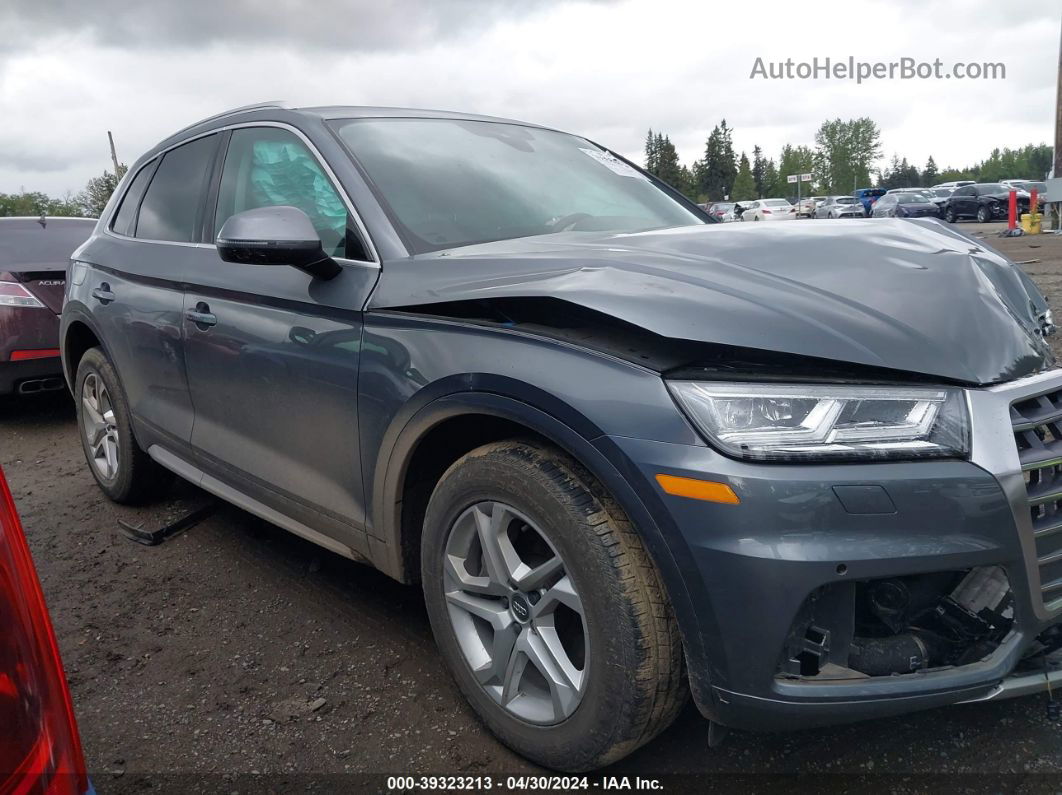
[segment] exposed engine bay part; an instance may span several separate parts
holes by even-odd
[[[790,635],[786,656],[779,668],[779,675],[798,678],[837,679],[897,675],[944,667],[971,664],[985,658],[1001,644],[1013,625],[1013,598],[1005,571],[997,565],[956,572],[943,572],[854,583],[836,584],[820,588],[806,601]]]

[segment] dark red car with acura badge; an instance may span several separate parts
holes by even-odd
[[[96,223],[96,219],[52,217],[0,217],[0,395],[13,393],[30,394],[64,388],[58,338],[59,320],[63,300],[66,270],[71,253],[86,240]]]

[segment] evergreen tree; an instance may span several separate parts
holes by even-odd
[[[756,144],[753,149],[752,172],[758,198],[765,198],[767,194],[764,189],[764,179],[767,161],[763,156],[761,148]]]
[[[742,152],[738,169],[735,178],[734,185],[730,200],[739,201],[751,200],[757,198],[756,193],[756,186],[748,158],[744,152]]]
[[[652,129],[650,128],[647,135],[645,146],[645,168],[649,173],[656,174],[657,163],[656,142]]]
[[[922,173],[922,181],[924,186],[931,187],[938,181],[938,170],[933,157],[929,156],[925,167]]]
[[[698,187],[708,201],[720,201],[726,195],[732,194],[737,169],[735,164],[731,136],[731,129],[727,127],[725,120],[715,126],[708,138],[700,172],[701,180]]]
[[[780,186],[779,174],[773,159],[768,159],[764,168],[762,184],[762,197],[767,198],[778,198],[783,192]]]

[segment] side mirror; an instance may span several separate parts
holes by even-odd
[[[267,265],[286,265],[300,269],[317,278],[329,279],[341,272],[341,267],[324,252],[320,238],[309,217],[300,209],[290,206],[269,206],[248,210],[231,216],[222,226],[216,242],[221,259],[228,262]]]

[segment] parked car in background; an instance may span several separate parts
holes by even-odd
[[[932,186],[935,188],[951,188],[953,189],[958,187],[976,184],[975,180],[959,180],[957,181],[942,182]]]
[[[1042,210],[1045,203],[1044,198],[1046,190],[1046,183],[1042,181],[1024,180],[1007,180],[1000,183],[1007,187],[1022,191],[1029,195],[1029,200],[1031,203],[1031,193],[1035,190],[1037,194],[1037,205],[1039,210]]]
[[[785,199],[762,199],[747,203],[743,203],[742,221],[763,221],[792,220],[796,219],[796,207]]]
[[[981,223],[1008,218],[1009,209],[1009,199],[1012,188],[1000,183],[976,183],[962,186],[956,189],[944,204],[944,219],[950,223],[963,219],[974,218]],[[1028,212],[1030,196],[1025,190],[1014,189],[1016,194],[1018,214]]]
[[[734,213],[735,206],[735,202],[714,202],[704,207],[707,213],[721,222],[732,222],[736,220]]]
[[[59,350],[59,315],[62,305],[67,267],[72,252],[87,239],[96,223],[96,219],[53,217],[2,217],[0,221],[0,395],[11,393],[29,394],[62,389],[64,385]]]
[[[918,191],[890,192],[878,199],[873,208],[871,216],[875,218],[890,217],[939,217],[941,209],[925,193]]]
[[[1062,686],[1062,671],[1045,669],[1041,656],[1059,645],[1060,534],[1035,535],[1029,504],[1051,503],[1042,525],[1057,522],[1057,446],[1046,430],[1062,418],[1062,372],[1052,369],[1046,301],[1020,267],[938,223],[881,219],[872,234],[841,234],[830,224],[719,225],[674,191],[587,139],[525,123],[451,113],[378,108],[257,106],[198,122],[158,144],[133,165],[71,266],[60,337],[87,468],[107,497],[123,503],[156,494],[164,469],[340,555],[367,562],[401,582],[420,584],[440,655],[474,710],[501,741],[544,766],[579,772],[615,762],[664,731],[692,696],[703,715],[723,726],[769,729],[817,726]],[[783,198],[755,208],[795,216]]]
[[[865,212],[862,203],[854,196],[843,195],[826,197],[816,209],[814,218],[834,219],[843,218],[848,219],[865,217]]]
[[[83,795],[91,790],[72,704],[52,625],[23,529],[4,475],[0,469],[0,793],[15,795]]]
[[[817,207],[826,197],[820,196],[818,197],[807,197],[800,200],[797,206],[797,217],[813,218]]]
[[[867,216],[871,214],[874,203],[882,196],[886,194],[886,190],[881,188],[861,188],[853,192],[853,196],[860,201]]]
[[[934,187],[936,188],[926,188],[922,190],[932,202],[937,205],[941,215],[943,215],[943,207],[950,195],[954,192],[955,188],[944,187],[944,188]]]

